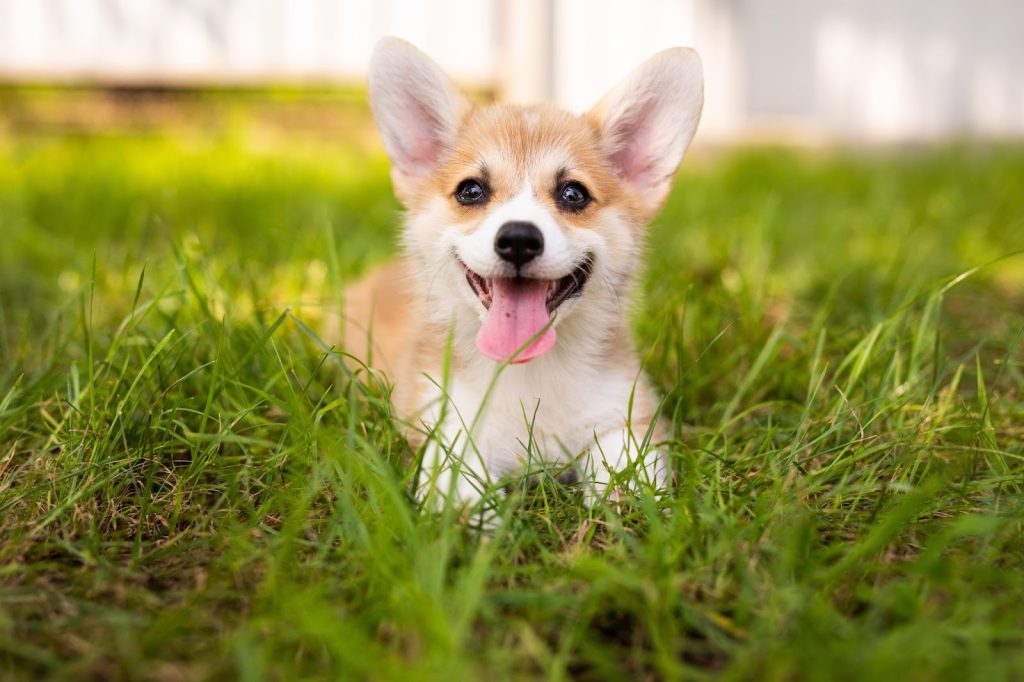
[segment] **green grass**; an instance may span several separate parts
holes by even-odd
[[[1024,149],[988,146],[861,156],[749,150],[689,161],[666,210],[656,221],[635,327],[649,372],[663,393],[679,486],[665,515],[646,497],[589,512],[576,491],[544,483],[505,504],[506,522],[493,537],[470,533],[450,515],[419,514],[404,492],[411,456],[392,423],[384,392],[351,380],[309,335],[342,283],[389,255],[398,220],[384,160],[337,141],[265,142],[258,135],[185,133],[0,137],[0,675],[14,679],[504,679],[521,677],[655,679],[1021,679],[1024,675],[1024,255]]]

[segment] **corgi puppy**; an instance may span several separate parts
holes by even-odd
[[[393,385],[392,400],[410,441],[423,455],[415,487],[420,500],[472,504],[502,476],[537,463],[563,465],[569,479],[582,481],[588,503],[639,480],[661,490],[670,482],[670,465],[658,446],[657,399],[643,376],[631,340],[627,316],[636,277],[641,268],[645,227],[666,200],[676,170],[695,133],[703,105],[703,75],[699,55],[686,48],[665,49],[642,64],[589,111],[579,116],[549,105],[473,105],[430,58],[403,40],[385,37],[377,46],[369,67],[370,104],[391,163],[394,191],[406,210],[401,259],[375,271],[346,292],[345,339],[346,351],[383,372]]]

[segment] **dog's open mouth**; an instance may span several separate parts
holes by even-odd
[[[531,281],[547,283],[546,306],[548,313],[552,313],[563,303],[570,298],[580,295],[592,271],[592,260],[587,258],[569,274],[559,279],[551,280],[532,280],[517,277],[510,279],[520,286],[528,286]],[[467,281],[485,308],[489,309],[492,302],[492,290],[496,281],[485,279],[462,264]]]
[[[554,346],[556,335],[551,323],[554,312],[568,299],[580,295],[592,272],[592,258],[587,258],[566,276],[552,280],[520,277],[486,279],[474,272],[463,264],[467,281],[487,312],[486,316],[477,338],[477,344],[480,351],[495,360],[517,363],[526,362],[548,351]]]

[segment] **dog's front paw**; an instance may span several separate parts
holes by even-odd
[[[581,465],[584,481],[584,502],[589,508],[602,501],[619,502],[626,496],[645,487],[653,490],[658,498],[665,494],[671,478],[668,458],[663,449],[653,446],[642,448],[631,431],[627,429],[618,429],[598,436],[593,447],[583,455]]]
[[[469,467],[464,458],[458,458],[435,444],[430,444],[424,454],[420,470],[413,489],[413,493],[422,510],[437,513],[452,509],[469,525],[487,531],[492,531],[500,525],[498,504],[503,497],[503,490],[494,488],[484,467]]]

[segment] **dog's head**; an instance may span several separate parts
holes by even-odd
[[[432,315],[473,335],[480,352],[498,361],[525,362],[550,350],[556,343],[556,327],[574,326],[579,335],[599,340],[603,331],[620,329],[624,297],[639,266],[643,228],[665,201],[675,172],[695,132],[703,103],[702,66],[696,53],[683,47],[662,51],[641,65],[587,113],[577,116],[548,105],[473,107],[432,60],[405,41],[387,37],[379,43],[371,62],[369,76],[371,105],[390,159],[395,192],[408,210],[404,241]]]

